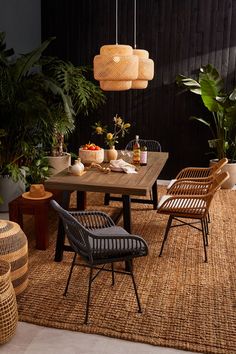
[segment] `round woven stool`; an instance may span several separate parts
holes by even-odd
[[[28,243],[27,238],[21,228],[17,223],[6,220],[0,220],[0,260],[4,260],[9,262],[11,266],[11,279],[16,295],[20,294],[27,287],[28,281]]]
[[[0,260],[0,315],[1,313],[0,320],[0,344],[6,343],[15,333],[16,328],[18,320],[18,313],[17,309],[16,296],[11,282],[10,275],[10,269],[11,271],[10,263],[6,261]]]

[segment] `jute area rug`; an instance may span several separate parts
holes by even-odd
[[[143,311],[142,315],[137,312],[137,307],[130,277],[116,274],[116,284],[112,287],[110,273],[104,272],[98,276],[93,284],[89,320],[89,325],[83,325],[87,292],[88,268],[76,267],[72,277],[67,297],[62,297],[72,257],[71,253],[65,252],[63,261],[59,263],[54,262],[55,239],[57,225],[55,215],[51,215],[51,237],[49,250],[43,251],[34,249],[33,220],[28,216],[26,232],[29,237],[29,286],[18,298],[19,320],[45,326],[89,333],[99,334],[128,340],[205,353],[236,354],[236,222],[235,218],[236,202],[236,191],[221,190],[216,195],[212,205],[208,253],[209,263],[203,263],[202,238],[200,232],[186,226],[172,229],[162,257],[158,257],[163,235],[168,217],[158,215],[150,205],[132,204],[133,233],[144,236],[149,246],[149,256],[134,260],[134,269]],[[88,198],[89,208],[113,212],[118,204],[112,203],[113,207],[104,207],[102,201],[103,195],[91,193]],[[163,186],[159,191],[160,195],[166,191]]]

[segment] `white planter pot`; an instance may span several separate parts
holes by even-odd
[[[232,189],[236,183],[236,163],[227,163],[226,165],[222,167],[221,171],[223,172],[224,171],[228,172],[230,176],[229,178],[222,186],[223,189]],[[210,162],[210,166],[218,161],[219,160],[211,160]]]
[[[71,165],[71,155],[68,153],[64,153],[64,155],[60,156],[47,156],[48,162],[49,160],[50,169],[49,169],[51,176],[52,176],[67,168]]]
[[[20,179],[18,182],[14,182],[11,177],[7,176],[0,176],[0,196],[1,196],[3,200],[3,204],[0,204],[0,212],[9,212],[8,203],[13,200],[19,196],[24,192],[25,192],[25,185]]]

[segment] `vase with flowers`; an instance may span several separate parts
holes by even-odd
[[[116,149],[115,148],[115,144],[119,142],[118,141],[119,137],[124,137],[126,133],[128,133],[131,124],[124,121],[124,119],[117,115],[113,118],[114,125],[113,130],[113,132],[109,130],[107,126],[102,124],[101,121],[97,122],[92,128],[94,129],[96,134],[105,136],[105,143],[110,147],[107,151],[107,156],[106,156],[108,163],[112,160],[116,160],[118,155],[118,153]]]

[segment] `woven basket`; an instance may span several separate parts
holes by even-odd
[[[0,344],[6,343],[15,333],[16,328],[18,320],[18,313],[17,308],[16,297],[10,278],[10,274],[11,268],[10,263],[6,261],[0,260]]]
[[[11,279],[16,295],[20,294],[27,287],[28,283],[28,242],[26,236],[20,227],[17,223],[5,220],[0,220],[0,260],[4,260],[10,262],[11,266]]]

